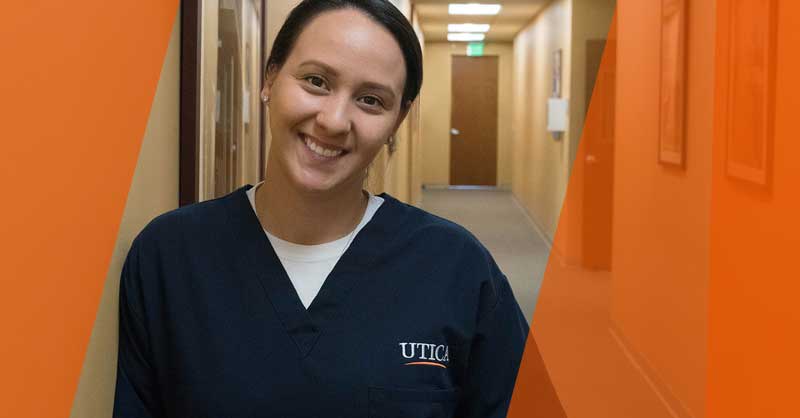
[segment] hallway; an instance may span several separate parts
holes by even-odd
[[[489,250],[501,269],[508,278],[526,318],[530,324],[550,250],[549,246],[536,229],[521,207],[515,201],[510,191],[487,189],[428,189],[423,190],[422,208],[430,212],[460,224],[473,233]]]

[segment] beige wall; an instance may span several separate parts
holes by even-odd
[[[606,38],[615,7],[616,0],[555,0],[543,10],[516,36],[514,44],[513,83],[515,94],[513,100],[513,192],[547,239],[553,241],[571,169],[578,147],[585,118],[586,64],[586,40]],[[558,49],[562,49],[562,97],[569,100],[569,122],[567,130],[557,140],[547,130],[547,102],[552,90],[553,55]]]
[[[413,123],[410,127],[410,133],[411,137],[409,154],[410,186],[410,203],[417,205],[421,204],[422,197],[423,171],[422,127],[421,106],[421,91],[415,106],[411,111],[409,118]],[[422,47],[423,57],[426,55],[425,46],[425,41],[418,15],[414,12],[412,18],[412,24]],[[426,81],[423,80],[423,86]]]
[[[294,8],[299,2],[299,0],[284,0],[276,1],[267,1],[267,26],[266,30],[267,34],[267,55],[271,49],[271,48],[275,38],[279,30],[292,8]]]
[[[268,56],[271,50],[275,38],[279,30],[292,8],[298,4],[300,0],[283,0],[279,1],[267,1],[266,44],[266,50],[265,55]],[[268,156],[271,140],[271,136],[268,128],[265,135],[265,142],[264,169],[266,169],[266,165],[268,161]],[[269,126],[268,111],[265,106],[264,123],[265,128]]]
[[[513,192],[543,233],[552,241],[556,228],[568,178],[568,164],[569,146],[572,136],[569,128],[558,140],[546,131],[547,99],[551,96],[553,60],[555,51],[562,49],[562,97],[570,99],[571,85],[571,22],[572,0],[555,0],[516,36],[514,44],[514,70],[513,155]]]
[[[587,104],[585,99],[586,83],[586,44],[587,40],[606,39],[616,4],[616,0],[572,0],[573,17],[572,22],[572,46],[571,61],[572,73],[570,82],[572,94],[570,102],[570,129],[575,140],[570,142],[570,153],[569,157],[570,167],[574,160],[585,120],[585,111]]]
[[[71,417],[87,418],[91,417],[104,418],[110,417],[112,412],[116,373],[118,326],[118,300],[119,280],[123,262],[132,241],[147,222],[157,215],[178,207],[178,154],[179,88],[180,16],[178,13],[173,29],[142,144],[136,168],[119,230],[105,284],[72,409]]]
[[[374,181],[375,187],[370,191],[377,192],[385,191],[403,202],[412,202],[411,189],[411,143],[412,139],[411,124],[409,118],[406,119],[397,131],[397,135],[395,135],[396,145],[395,152],[390,158],[387,153],[383,152],[378,161],[386,167],[381,188],[380,180]],[[411,20],[411,0],[393,0],[392,3]],[[376,175],[380,173],[376,168],[371,171]],[[416,33],[420,35],[421,31]]]
[[[422,90],[422,182],[427,185],[449,185],[450,157],[450,128],[452,90],[451,85],[451,55],[465,55],[466,44],[462,43],[437,43],[425,44],[425,61],[424,65],[425,79]],[[486,43],[484,54],[498,56],[498,150],[497,173],[498,185],[507,187],[511,185],[512,173],[511,167],[512,135],[511,125],[512,119],[512,80],[513,48],[511,43]]]
[[[421,126],[419,119],[421,99],[417,99],[406,119],[399,128],[396,137],[396,151],[391,157],[385,152],[381,152],[371,169],[370,174],[369,190],[374,193],[386,192],[406,203],[419,204],[421,200],[421,188],[422,182],[419,158],[421,154],[420,146]],[[409,19],[413,25],[424,51],[424,37],[416,13],[412,11],[410,0],[391,0]]]

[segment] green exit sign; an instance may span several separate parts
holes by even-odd
[[[482,42],[472,42],[467,44],[467,56],[483,56],[484,52],[484,43]]]

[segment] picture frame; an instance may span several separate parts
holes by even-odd
[[[266,137],[266,107],[260,99],[260,92],[263,86],[266,57],[266,0],[188,0],[181,3],[181,58],[179,200],[181,206],[222,196],[245,184],[263,180],[265,163]]]
[[[767,0],[762,2],[727,2],[725,45],[726,78],[722,84],[724,91],[724,122],[725,172],[727,177],[761,187],[769,186],[772,168],[772,147],[773,141],[775,64],[776,27],[775,22],[776,0]]]
[[[562,49],[557,49],[553,54],[552,86],[551,97],[554,98],[560,98],[562,93]]]
[[[687,0],[661,0],[661,17],[659,103],[659,134],[658,163],[680,167],[684,167],[686,157],[685,153],[686,101],[686,30]]]

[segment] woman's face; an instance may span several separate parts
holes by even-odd
[[[276,164],[294,186],[306,191],[320,192],[345,190],[355,188],[360,191],[365,171],[387,140],[397,129],[405,114],[401,102],[406,73],[402,51],[390,33],[361,12],[349,8],[323,13],[312,19],[301,32],[283,66],[277,71],[270,72],[264,92],[269,98],[270,127],[272,135],[270,164]]]

